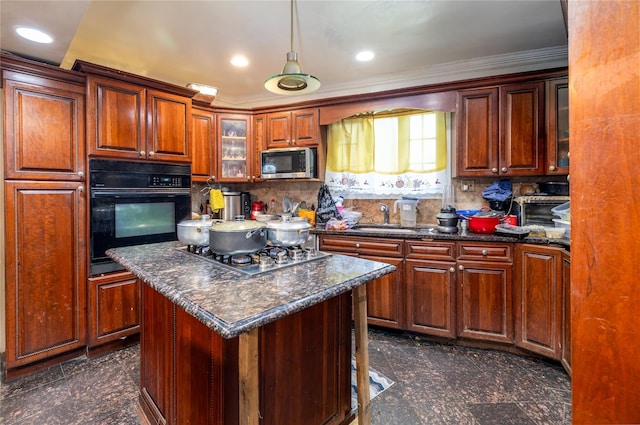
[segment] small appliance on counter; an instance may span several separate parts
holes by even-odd
[[[440,212],[436,216],[438,224],[437,229],[440,233],[449,233],[453,234],[458,232],[458,227],[457,227],[459,219],[458,215],[454,206],[455,202],[454,187],[451,185],[445,185],[442,195],[442,204]]]
[[[418,199],[409,197],[402,197],[402,199],[394,201],[394,214],[397,213],[398,207],[400,205],[400,223],[402,227],[416,227],[416,220]]]
[[[235,217],[240,215],[245,217],[247,219],[251,219],[251,194],[248,192],[222,191],[222,195],[224,199],[224,208],[221,209],[212,213],[212,217],[215,219],[219,219],[227,221],[233,221]]]

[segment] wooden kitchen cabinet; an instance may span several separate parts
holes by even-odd
[[[459,242],[457,267],[458,297],[457,305],[458,311],[458,336],[461,337],[513,344],[512,270],[512,244]]]
[[[367,292],[367,315],[369,324],[398,329],[403,329],[404,323],[405,292],[404,277],[403,241],[398,239],[359,237],[348,237],[336,235],[320,235],[319,242],[319,250],[348,255],[360,256],[367,259],[393,264],[398,268],[395,272],[369,282],[366,286]]]
[[[546,82],[546,132],[547,136],[546,163],[547,164],[546,173],[551,175],[564,174],[569,174],[569,99],[568,78],[550,80]]]
[[[562,248],[527,244],[517,244],[516,251],[515,306],[516,346],[559,360],[561,356],[562,320]]]
[[[255,175],[253,168],[253,149],[254,147],[252,139],[252,117],[248,114],[225,114],[217,114],[217,150],[216,154],[217,158],[217,163],[218,181],[225,182],[241,182],[254,181]]]
[[[261,169],[261,151],[266,149],[266,114],[258,114],[253,116],[252,130],[253,134],[253,147],[252,174],[254,177],[254,182],[260,181],[264,181],[261,177],[262,170]]]
[[[459,91],[459,110],[456,172],[457,176],[493,176],[544,175],[544,82],[531,82]]]
[[[405,272],[406,278],[406,330],[449,338],[456,338],[456,281],[455,242],[420,242],[406,241],[406,248]]]
[[[243,423],[239,418],[239,337],[225,339],[150,287],[144,284],[141,342],[140,352],[141,368],[140,406],[150,423],[178,424],[207,424],[218,425]],[[259,368],[258,373],[260,424],[271,425],[313,423],[332,425],[344,424],[351,409],[351,321],[351,294],[347,293],[325,301],[259,328]]]
[[[490,87],[481,89],[463,90],[458,93],[457,145],[456,158],[456,175],[461,176],[475,176],[498,175],[499,136],[499,92],[497,87]]]
[[[202,182],[206,182],[210,179],[215,179],[216,175],[215,166],[216,162],[215,151],[216,121],[215,113],[208,109],[204,108],[192,107],[191,118],[192,143],[193,151],[191,169],[192,181]]]
[[[97,276],[89,277],[88,316],[89,329],[88,336],[88,344],[90,348],[118,340],[139,332],[140,291],[141,283],[131,272],[123,271]]]
[[[562,255],[562,332],[561,363],[570,376],[572,372],[571,361],[571,272],[571,257],[570,252],[563,250]]]
[[[297,110],[267,114],[267,149],[284,148],[296,146],[309,146],[313,147],[318,145],[319,132],[318,115],[317,107]]]
[[[20,181],[5,180],[6,285],[6,377],[10,378],[20,374],[20,367],[51,358],[84,347],[86,343],[86,206],[86,195],[81,182]]]
[[[123,159],[168,161],[177,162],[191,162],[191,153],[189,143],[189,134],[191,115],[191,101],[189,97],[110,78],[91,75],[87,76],[88,95],[87,122],[88,125],[87,142],[89,156],[98,156]]]
[[[65,82],[37,75],[32,75],[4,69],[3,73],[5,100],[4,166],[6,179],[85,181],[85,95],[84,78],[76,83]]]

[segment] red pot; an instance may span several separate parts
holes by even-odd
[[[476,233],[485,233],[489,234],[494,233],[496,225],[500,224],[502,222],[502,218],[499,216],[470,216],[469,219],[469,230]]]

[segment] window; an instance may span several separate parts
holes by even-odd
[[[445,113],[408,110],[380,113],[368,113],[346,118],[330,125],[328,131],[327,167],[325,180],[331,191],[350,198],[365,197],[395,197],[405,195],[420,197],[431,197],[440,195],[443,186],[450,183],[450,173],[448,167],[448,118]]]

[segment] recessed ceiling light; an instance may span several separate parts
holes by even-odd
[[[231,59],[231,64],[238,67],[244,67],[248,65],[249,63],[247,58],[238,54]]]
[[[53,38],[47,34],[43,32],[36,29],[25,27],[17,27],[16,31],[18,35],[28,40],[40,43],[44,43],[48,44],[53,42]]]
[[[375,55],[374,54],[373,52],[369,51],[361,51],[363,52],[359,52],[356,56],[356,60],[361,61],[369,61],[373,59]]]

